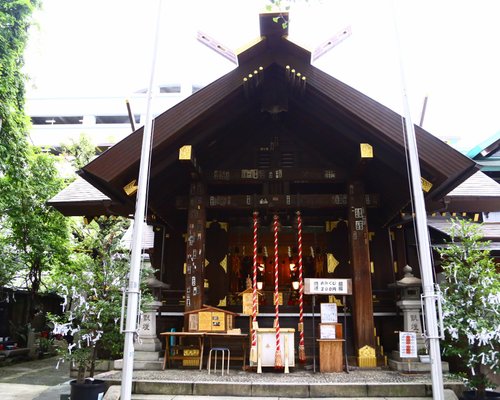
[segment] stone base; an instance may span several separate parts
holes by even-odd
[[[134,370],[162,370],[163,366],[163,359],[157,359],[153,361],[144,361],[134,360],[134,364],[133,366]],[[115,360],[114,365],[114,369],[118,370],[122,370],[123,366],[123,361],[124,360],[120,359],[119,360]]]
[[[162,359],[159,354],[159,352],[141,351],[135,351],[134,354],[134,361],[155,361],[162,360]]]
[[[137,351],[148,352],[157,352],[162,349],[161,343],[157,337],[139,337],[138,341],[134,343],[134,348],[137,353]]]
[[[397,371],[402,372],[410,373],[415,372],[431,372],[431,363],[424,363],[417,361],[412,362],[408,363],[409,362],[396,361],[389,358],[388,363],[390,368]],[[449,372],[449,363],[442,361],[442,371],[445,373]]]
[[[424,363],[420,362],[418,358],[410,359],[401,359],[399,351],[392,351],[391,357],[388,361],[388,364],[391,369],[396,371],[409,373],[414,372],[431,372],[431,363]],[[449,372],[449,365],[447,361],[442,361],[442,372]]]

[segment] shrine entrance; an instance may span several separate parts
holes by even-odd
[[[252,196],[230,195],[206,196],[200,195],[205,190],[201,184],[194,182],[191,186],[191,195],[189,199],[177,203],[187,205],[188,222],[185,270],[185,312],[201,309],[204,304],[215,307],[225,307],[231,311],[242,312],[241,293],[247,290],[258,291],[257,302],[260,310],[264,310],[264,320],[259,321],[260,326],[274,327],[278,324],[280,314],[294,315],[294,328],[298,329],[300,342],[304,343],[304,332],[316,330],[314,326],[304,327],[304,307],[310,305],[311,300],[303,295],[304,278],[331,278],[352,279],[354,291],[350,304],[342,304],[341,300],[332,295],[320,297],[319,301],[338,304],[341,313],[349,316],[349,343],[356,365],[373,367],[377,365],[376,339],[374,335],[370,256],[367,209],[378,207],[377,196],[364,194],[362,182],[350,184],[346,194],[314,195],[283,194]],[[232,176],[237,172],[219,170],[214,176]],[[297,201],[303,204],[303,213],[294,210]],[[256,170],[255,176],[269,176],[268,172]],[[322,216],[324,212],[331,213],[334,219],[330,220]],[[238,175],[245,176],[242,170]],[[251,324],[248,331],[252,333]]]

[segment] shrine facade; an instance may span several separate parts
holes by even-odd
[[[155,118],[148,195],[148,222],[155,231],[155,243],[150,252],[153,265],[159,271],[157,278],[171,286],[163,292],[157,325],[159,332],[187,329],[185,315],[206,305],[236,313],[234,325],[249,333],[249,318],[242,314],[242,292],[257,285],[259,290],[259,327],[273,327],[276,314],[275,293],[282,327],[299,328],[299,301],[303,304],[306,353],[309,357],[315,327],[312,320],[321,303],[336,303],[345,329],[346,349],[351,361],[365,367],[380,364],[389,350],[397,349],[397,331],[403,329],[403,318],[397,307],[399,291],[390,286],[403,277],[403,267],[409,263],[418,277],[418,263],[411,231],[403,218],[411,214],[403,117],[311,65],[311,53],[287,39],[287,30],[274,22],[272,13],[260,16],[261,37],[255,44],[238,54],[238,67],[177,105]],[[78,174],[104,195],[101,200],[84,204],[53,204],[65,214],[131,216],[134,212],[143,129],[140,128],[80,170]],[[443,211],[445,196],[477,171],[475,163],[416,125],[416,131],[423,187],[429,212]],[[346,298],[333,295],[317,295],[314,310],[312,296],[304,295],[300,301],[298,261],[303,278],[352,279],[352,294]]]

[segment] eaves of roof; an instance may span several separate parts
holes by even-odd
[[[379,103],[320,70],[310,64],[310,52],[301,48],[284,37],[265,37],[239,55],[239,66],[235,69],[154,119],[153,154],[158,161],[151,168],[152,174],[156,174],[176,163],[178,149],[183,145],[191,142],[196,135],[201,135],[203,131],[216,130],[217,126],[212,119],[214,114],[220,115],[216,123],[222,124],[240,115],[248,105],[244,95],[243,79],[261,67],[265,71],[274,66],[285,70],[288,65],[307,78],[306,98],[299,107],[309,108],[308,112],[314,112],[307,102],[319,104],[326,110],[335,108],[337,114],[349,123],[354,124],[372,140],[385,149],[387,163],[393,155],[400,157],[405,154],[405,141],[402,129],[402,117]],[[137,177],[141,150],[143,128],[140,128],[87,165],[79,172],[82,176],[109,197],[124,203],[134,201],[125,195],[122,187]],[[429,197],[435,200],[440,198],[465,180],[477,170],[476,164],[471,160],[419,127],[415,126],[422,176],[433,184]],[[330,113],[314,114],[327,125],[333,125],[338,122]]]

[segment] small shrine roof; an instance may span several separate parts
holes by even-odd
[[[203,305],[203,307],[199,309],[188,311],[184,312],[185,315],[188,314],[196,313],[204,311],[210,311],[221,312],[225,314],[229,314],[234,316],[238,316],[239,314],[237,313],[222,309],[218,308],[213,306]]]

